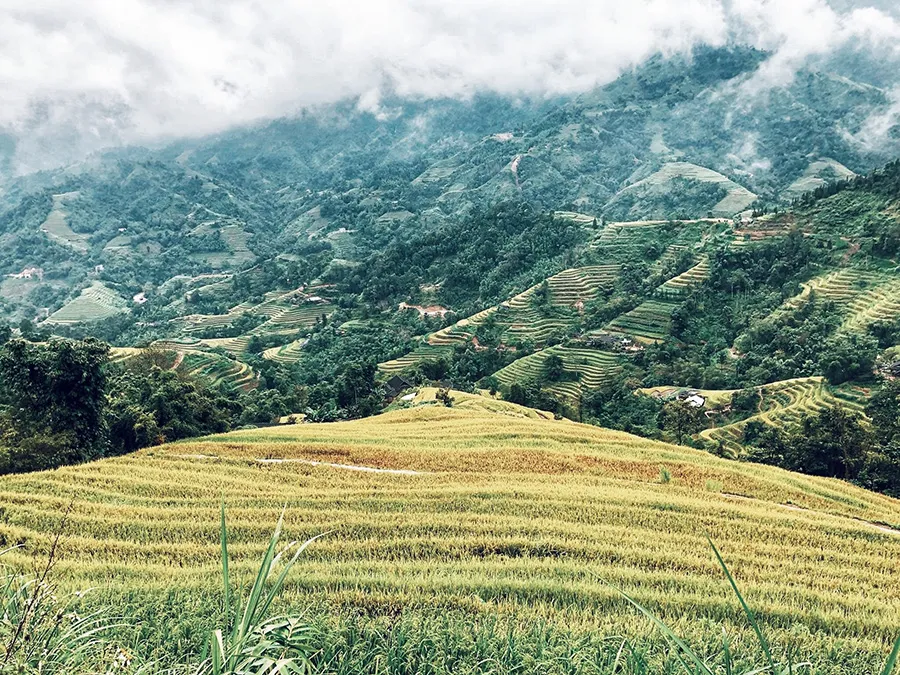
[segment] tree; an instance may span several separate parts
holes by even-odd
[[[493,374],[484,378],[481,383],[483,387],[487,388],[491,396],[495,396],[497,393],[500,386],[500,382]]]
[[[887,444],[900,434],[900,380],[887,380],[879,390],[875,392],[867,404],[865,412],[872,421],[877,437],[882,444]]]
[[[372,363],[350,362],[335,382],[335,390],[338,406],[348,411],[351,417],[358,417],[370,415],[375,411],[382,398],[378,393],[375,381],[376,366]]]
[[[673,401],[664,405],[660,413],[660,426],[674,436],[678,444],[682,444],[685,438],[690,436],[703,428],[703,416],[701,408],[693,406],[683,401]]]
[[[867,455],[859,476],[859,483],[869,489],[883,493],[896,498],[900,498],[900,442],[895,440],[878,447]]]
[[[871,375],[879,350],[878,342],[872,335],[866,335],[841,333],[830,338],[823,345],[819,361],[825,375],[831,384],[839,384],[856,377]]]
[[[837,477],[849,480],[857,476],[872,445],[871,435],[861,424],[860,417],[839,406],[834,406],[824,410],[816,416],[807,416],[802,419],[798,429],[791,434],[786,444],[785,461],[786,468],[814,475]]]
[[[561,357],[557,354],[551,354],[544,359],[543,368],[543,372],[546,379],[551,382],[556,382],[562,379],[564,372],[564,363]]]
[[[7,471],[28,471],[82,461],[104,455],[107,445],[107,429],[104,411],[106,388],[106,377],[103,367],[107,360],[108,346],[91,338],[85,341],[53,340],[46,344],[32,343],[16,338],[0,347],[0,400],[4,405],[0,422],[4,452],[3,469]]]
[[[449,389],[444,388],[440,388],[437,392],[435,396],[436,400],[440,401],[445,407],[452,407],[455,400],[451,395]]]

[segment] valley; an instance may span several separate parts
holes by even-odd
[[[377,3],[350,7],[334,27],[286,19],[277,31],[307,30],[303,45],[266,39],[265,24],[281,7],[232,7],[202,26],[203,3],[185,9],[191,31],[164,36],[165,51],[197,37],[184,62],[139,66],[158,46],[111,40],[124,55],[82,70],[92,82],[122,71],[122,87],[158,77],[152,101],[110,97],[95,101],[75,84],[65,106],[31,98],[20,126],[0,124],[0,571],[0,671],[27,675],[793,675],[895,675],[900,656],[900,126],[895,22],[877,9],[839,10],[830,2],[779,4],[779,29],[751,39],[765,4],[721,4],[671,7],[673,16],[703,16],[703,39],[667,27],[666,3],[590,9],[593,22],[615,16],[614,28],[588,44],[570,30],[551,60],[548,86],[508,67],[509,86],[465,81],[464,42],[496,37],[496,53],[476,65],[486,78],[497,58],[537,67],[542,48],[532,6],[478,7],[479,27],[466,34],[471,7],[410,7],[418,18],[388,50],[383,42],[404,21],[400,5],[387,21]],[[100,26],[118,26],[135,7],[100,22],[96,16],[69,27],[62,11],[34,26],[65,26],[47,53]],[[626,35],[641,12],[664,49],[644,51]],[[351,47],[364,64],[343,80],[325,66]],[[313,55],[321,38],[329,56],[282,80],[282,64]],[[188,100],[171,102],[173,72],[185,80],[206,73]],[[489,28],[500,14],[529,34],[508,44]],[[70,104],[80,123],[67,134],[45,136]],[[437,87],[420,87],[445,54],[455,55]],[[447,24],[447,41],[415,42],[433,24]],[[231,27],[245,52],[211,38]],[[564,7],[549,6],[540,22],[552,27]],[[367,23],[358,36],[340,32],[351,19]],[[414,68],[398,70],[405,49],[415,49]],[[800,9],[834,19],[804,23]],[[216,114],[182,117],[202,103]]]

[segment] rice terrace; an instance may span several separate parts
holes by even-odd
[[[892,589],[900,568],[900,524],[895,502],[832,480],[803,477],[767,467],[736,464],[696,451],[536,415],[520,407],[458,392],[455,408],[444,408],[423,392],[420,403],[367,420],[330,425],[303,425],[239,432],[145,450],[127,457],[2,480],[2,539],[41,550],[51,545],[55,524],[72,499],[69,523],[72,531],[57,569],[69,591],[93,586],[85,601],[146,610],[157,602],[215,602],[219,561],[219,508],[227,503],[232,576],[248,579],[283,505],[288,536],[303,539],[329,531],[301,558],[279,601],[285,606],[325,606],[334,618],[394,612],[423,629],[443,616],[499,621],[514,634],[521,624],[539,621],[580,641],[592,633],[637,638],[652,632],[647,620],[627,607],[616,588],[649,607],[681,635],[698,645],[712,645],[724,625],[734,632],[735,649],[751,641],[741,610],[703,537],[713,536],[774,645],[789,643],[805,650],[833,649],[854,661],[820,665],[816,672],[839,673],[870,667],[900,627],[900,599]],[[152,618],[132,631],[135,641],[159,640]],[[26,551],[7,552],[8,563],[25,562]]]
[[[0,629],[0,675],[900,675],[900,4],[893,0],[615,0],[260,2],[31,2],[10,0],[0,4]]]

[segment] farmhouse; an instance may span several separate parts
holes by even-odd
[[[692,407],[699,408],[705,407],[706,399],[698,394],[695,394],[684,399],[684,402]]]
[[[414,385],[400,375],[393,375],[385,384],[385,388],[389,398],[393,398],[400,394],[401,392],[410,388]]]
[[[402,301],[397,308],[401,311],[409,309],[413,309],[419,312],[420,316],[425,317],[433,317],[438,316],[443,318],[450,310],[441,306],[435,305],[428,306],[412,305]]]
[[[20,273],[5,275],[9,278],[24,280],[30,280],[34,278],[41,280],[43,280],[43,276],[44,272],[42,268],[34,267],[28,267],[23,269]]]

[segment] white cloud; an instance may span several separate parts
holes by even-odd
[[[863,149],[869,151],[876,151],[886,143],[896,129],[900,128],[900,86],[889,92],[890,104],[883,109],[875,112],[866,119],[858,132],[852,135],[847,134],[846,138],[856,143]]]
[[[824,0],[733,0],[730,15],[737,37],[759,47],[773,52],[773,56],[763,64],[756,75],[748,84],[748,88],[781,86],[789,83],[799,68],[811,58],[828,54],[846,45],[879,49],[896,56],[900,55],[900,23],[889,14],[871,7],[862,7],[843,13],[836,11]]]
[[[720,45],[732,38],[776,51],[759,76],[774,85],[783,81],[806,59],[852,41],[894,48],[900,43],[900,23],[874,8],[839,13],[820,0],[441,0],[349,0],[319,3],[277,0],[0,0],[0,127],[40,148],[64,144],[81,150],[106,144],[210,133],[233,125],[288,114],[302,107],[360,95],[363,109],[376,110],[385,91],[419,97],[467,96],[481,89],[510,94],[571,93],[604,83],[653,54],[686,52],[699,43]]]

